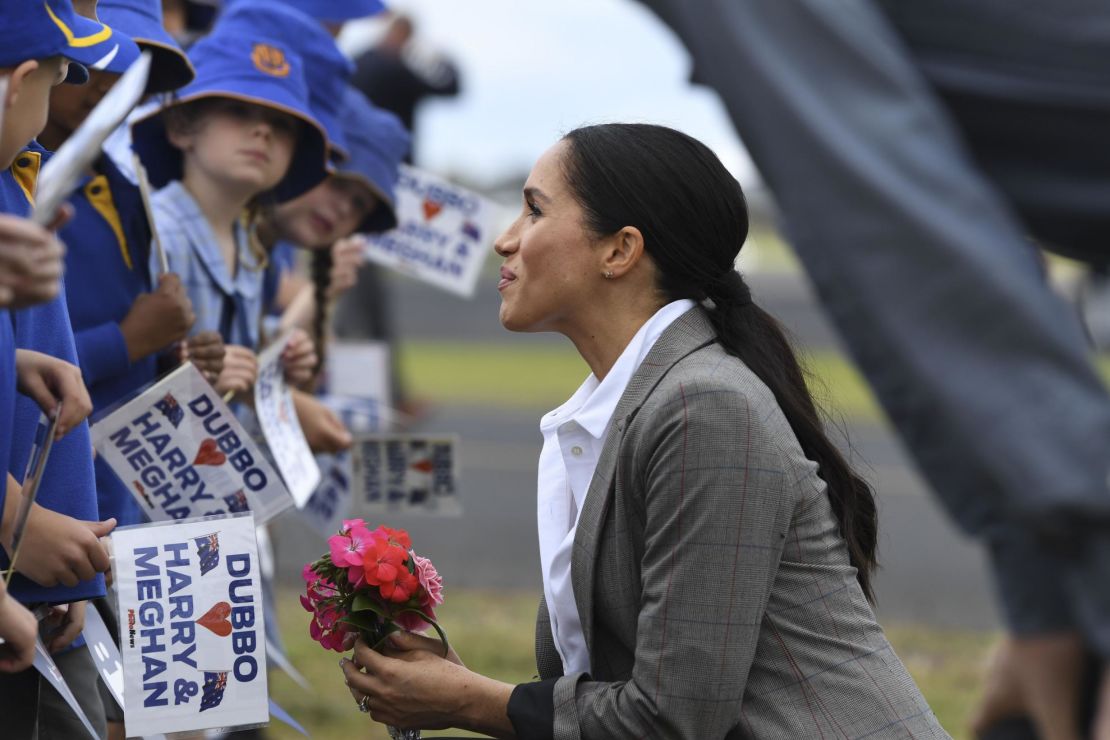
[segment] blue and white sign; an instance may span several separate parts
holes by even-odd
[[[456,516],[461,514],[457,457],[458,438],[454,435],[427,436],[411,434],[363,434],[355,437],[353,448],[352,509],[354,514],[376,517],[386,514],[430,514]]]
[[[152,522],[251,511],[259,523],[264,523],[294,503],[282,480],[218,394],[191,363],[187,363],[91,426],[94,448],[129,489]]]
[[[255,413],[272,457],[296,505],[302,508],[321,479],[321,472],[308,445],[295,410],[291,392],[285,381],[282,354],[290,338],[287,334],[267,348],[258,358],[259,368],[258,378],[255,384]]]
[[[472,297],[483,262],[491,251],[498,220],[497,205],[477,194],[431,174],[402,164],[396,192],[398,227],[388,232],[367,237],[366,255],[368,259],[464,297]]]
[[[125,727],[127,736],[251,726],[267,723],[269,716],[266,669],[266,641],[254,517],[249,515],[156,523],[118,529],[111,534],[123,665]]]

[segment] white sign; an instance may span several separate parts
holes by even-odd
[[[366,254],[368,259],[464,297],[472,297],[484,258],[490,253],[497,221],[497,204],[441,178],[402,164],[396,192],[398,227],[386,233],[367,236]]]
[[[284,366],[281,355],[288,342],[288,335],[269,346],[259,357],[258,379],[255,384],[255,412],[264,437],[287,488],[298,508],[303,507],[321,479],[321,474],[301,428],[294,406],[292,394],[284,379]]]
[[[329,343],[327,353],[327,389],[330,394],[358,398],[372,399],[381,403],[388,403],[390,396],[390,353],[387,343],[375,341],[357,342],[345,340]]]
[[[249,513],[231,517],[212,517],[179,522],[149,524],[117,529],[112,534],[123,666],[125,730],[128,736],[259,725],[269,721],[264,618],[254,519]]]
[[[124,685],[123,680],[122,657],[111,635],[98,610],[91,603],[87,608],[83,636],[101,678],[118,705],[122,710]]]
[[[461,514],[458,494],[457,437],[453,435],[425,436],[406,434],[374,434],[357,436],[352,449],[353,465],[353,508],[355,513],[376,516],[386,513],[430,513],[454,516]]]
[[[294,503],[281,479],[217,393],[191,363],[185,364],[91,426],[94,447],[130,490],[144,512],[153,522],[252,511],[257,521],[263,524]]]
[[[37,179],[37,189],[32,219],[37,223],[45,226],[53,220],[56,213],[100,154],[104,141],[120,124],[141,98],[145,90],[151,64],[151,52],[145,51],[117,81],[76,130],[44,165]]]

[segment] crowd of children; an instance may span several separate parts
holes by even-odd
[[[383,10],[378,0],[327,2],[308,0],[235,0],[224,3],[206,37],[184,27],[199,8],[176,2],[159,0],[5,0],[0,6],[0,253],[0,469],[8,474],[0,493],[0,568],[9,569],[24,474],[41,413],[58,417],[57,438],[26,524],[9,587],[0,586],[0,708],[7,738],[77,737],[81,725],[56,691],[31,666],[36,635],[40,634],[88,717],[102,737],[122,737],[121,713],[107,694],[97,690],[98,675],[87,650],[77,650],[90,601],[110,620],[110,561],[102,540],[115,526],[141,523],[144,517],[128,489],[92,452],[88,418],[126,399],[184,361],[195,364],[219,393],[249,406],[261,349],[280,334],[290,336],[283,355],[286,378],[296,388],[295,407],[310,444],[317,451],[337,451],[350,444],[350,434],[313,393],[325,355],[329,304],[354,282],[362,251],[350,236],[394,227],[394,189],[410,137],[397,118],[376,108],[347,83],[353,68],[333,41],[344,22]],[[30,218],[41,164],[69,138],[143,50],[153,57],[144,103],[109,141],[53,223],[44,228]],[[150,220],[141,198],[134,155],[153,185]],[[195,40],[187,52],[178,44]]]

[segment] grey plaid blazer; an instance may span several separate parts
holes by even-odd
[[[591,673],[559,677],[554,690],[554,737],[559,740],[610,738],[781,738],[948,738],[886,639],[858,585],[815,463],[807,459],[769,389],[739,360],[724,353],[702,308],[693,308],[660,336],[620,400],[577,525],[572,562],[572,582],[591,663]],[[537,663],[542,679],[560,676],[563,668],[553,644],[546,605],[541,603],[537,627]]]

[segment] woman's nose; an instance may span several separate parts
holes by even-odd
[[[515,233],[515,229],[511,226],[496,239],[493,246],[495,253],[503,258],[516,251],[519,241]]]

